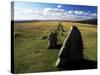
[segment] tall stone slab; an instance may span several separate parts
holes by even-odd
[[[57,62],[56,63],[56,67],[63,67],[67,65],[67,63],[81,60],[82,58],[83,60],[83,42],[82,38],[81,33],[77,27],[76,26],[72,26],[74,27],[71,27],[71,29],[64,41],[59,53]]]

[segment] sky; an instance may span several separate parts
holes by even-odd
[[[86,20],[93,19],[97,18],[97,7],[95,6],[90,6],[74,5],[61,4],[47,3],[42,3],[30,2],[14,1],[14,6],[12,6],[12,8],[14,7],[14,10],[10,11],[12,12],[12,18],[14,14],[14,18],[11,19],[14,20],[12,19],[16,20],[70,20],[75,21]]]

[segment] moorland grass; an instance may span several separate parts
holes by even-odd
[[[60,49],[48,49],[48,37],[45,39],[41,39],[41,36],[45,35],[48,36],[51,32],[56,30],[59,23],[60,22],[30,22],[26,23],[15,23],[14,26],[15,45],[14,52],[14,72],[16,73],[39,72],[53,71],[57,71],[59,69],[55,68],[55,63],[58,57],[58,54]],[[64,28],[65,32],[62,33],[58,32],[58,37],[57,35],[58,41],[58,43],[62,44],[66,36],[70,29],[70,27],[74,25],[78,27],[82,35],[83,40],[84,44],[84,50],[83,48],[84,54],[84,58],[90,60],[96,61],[97,56],[97,30],[96,25],[86,24],[79,23],[65,22],[61,22]]]

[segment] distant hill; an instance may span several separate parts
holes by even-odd
[[[88,20],[78,21],[80,23],[91,24],[97,25],[97,19],[90,19],[92,20]]]
[[[97,25],[97,19],[91,19],[89,20],[85,20],[77,21],[65,20],[21,20],[17,21],[19,20],[15,21],[11,21],[14,22],[22,23],[25,22],[41,22],[48,21],[52,21],[65,22],[72,22],[81,23],[90,24]]]

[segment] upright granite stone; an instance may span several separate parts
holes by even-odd
[[[57,46],[57,32],[55,31],[56,32],[51,32],[50,36],[49,34],[49,39],[48,44],[49,48],[56,48]]]
[[[61,23],[59,23],[57,30],[60,31],[64,32],[65,31]]]
[[[83,59],[83,43],[81,34],[79,30],[76,26],[73,26],[65,39],[62,46],[58,56],[58,59],[56,63],[56,67],[59,67],[57,68],[61,67],[65,67],[67,65],[69,64],[66,64],[72,62],[77,61],[81,61],[79,60]]]

